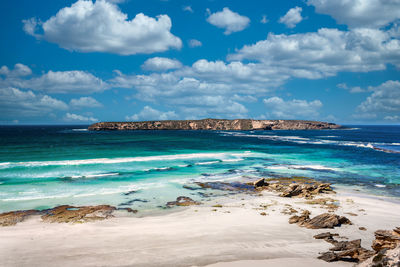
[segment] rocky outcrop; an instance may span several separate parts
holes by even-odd
[[[80,206],[78,207],[66,205],[62,205],[50,209],[42,210],[32,210],[16,211],[8,212],[0,214],[0,226],[11,226],[23,221],[32,216],[37,215],[41,216],[42,221],[46,222],[55,223],[80,223],[92,221],[103,220],[108,218],[113,217],[112,214],[117,208],[108,205],[88,206]],[[138,211],[128,208],[120,210],[126,210],[127,212],[131,212],[135,213]]]
[[[16,225],[16,224],[25,220],[30,216],[39,214],[39,211],[35,210],[24,210],[22,211],[13,211],[0,214],[0,225],[3,226],[9,226]]]
[[[386,249],[381,250],[381,251],[372,257],[363,262],[356,266],[361,267],[392,267],[399,267],[400,265],[400,245],[395,248],[390,250]]]
[[[112,217],[112,213],[116,208],[108,205],[90,206],[78,207],[63,205],[64,206],[59,206],[55,208],[45,211],[45,214],[41,216],[42,220],[46,222],[56,223],[80,223],[92,221],[103,220]]]
[[[400,245],[400,227],[396,227],[393,231],[381,230],[377,230],[375,233],[375,239],[373,242],[372,247],[375,251],[379,252],[383,249],[393,249],[399,245]]]
[[[327,242],[331,243],[334,246],[327,252],[322,253],[318,258],[328,262],[339,261],[349,261],[361,262],[365,260],[374,255],[374,252],[361,247],[361,239],[354,240],[350,241],[338,241],[334,238],[340,236],[337,234],[333,234],[329,232],[325,233],[321,233],[313,237],[319,239],[323,239]]]
[[[166,205],[170,207],[171,206],[184,206],[199,205],[202,203],[195,201],[189,197],[184,196],[180,196],[175,200],[177,201],[172,201],[167,203]]]
[[[90,125],[88,129],[93,131],[110,130],[304,130],[327,129],[336,129],[342,126],[331,123],[314,121],[292,120],[262,120],[240,119],[233,120],[219,119],[204,119],[202,120],[177,120],[155,121],[129,122],[101,122]]]
[[[311,214],[307,211],[304,211],[300,216],[296,216],[296,215],[289,218],[289,222],[290,224],[297,223],[299,226],[304,227],[311,229],[318,229],[331,228],[331,229],[337,226],[341,226],[343,224],[352,224],[350,220],[343,216],[335,215],[337,214],[325,213],[321,214],[311,219],[309,216]]]

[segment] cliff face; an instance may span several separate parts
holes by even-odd
[[[101,122],[93,124],[87,129],[95,131],[106,130],[301,130],[324,129],[336,129],[342,126],[331,123],[313,121],[291,120],[262,120],[240,119],[233,120],[217,119],[205,119],[201,120],[179,120],[157,121],[129,122]]]

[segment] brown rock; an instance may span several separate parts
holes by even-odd
[[[289,218],[289,223],[292,224],[296,223],[300,225],[305,222],[309,220],[311,218],[309,217],[311,213],[307,210],[305,210],[305,212],[304,210],[300,216],[295,215]]]
[[[188,197],[184,196],[180,196],[175,200],[177,201],[172,201],[167,203],[167,206],[184,206],[199,205],[202,203],[195,201],[192,199]]]
[[[353,249],[361,248],[361,239],[356,239],[358,240],[348,241],[337,241],[333,243],[334,245],[335,246],[329,249],[331,251],[343,251]]]
[[[378,252],[383,249],[387,248],[388,249],[393,249],[399,245],[400,245],[400,237],[399,228],[396,228],[396,229],[392,231],[378,230],[375,233],[375,240],[373,241],[372,248],[377,252]]]
[[[258,180],[253,183],[254,187],[256,188],[266,186],[269,184],[267,183],[266,183],[264,178],[262,178]]]
[[[332,252],[325,252],[321,254],[322,255],[317,258],[323,260],[325,261],[328,262],[338,261],[339,259],[338,255],[336,253]]]
[[[23,211],[16,211],[8,212],[0,214],[0,225],[3,226],[10,226],[15,225],[19,222],[21,222],[28,218],[30,216],[39,214],[40,212],[36,210],[25,210]]]
[[[90,206],[76,207],[67,205],[63,205],[44,211],[45,214],[41,216],[43,221],[47,222],[56,223],[54,222],[63,223],[67,223],[71,222],[75,223],[79,223],[91,221],[102,220],[112,217],[112,213],[116,208],[108,205]]]
[[[327,213],[323,213],[311,219],[306,221],[299,226],[302,226],[311,229],[333,228],[336,226],[340,226],[342,224],[351,224],[350,220],[343,216],[339,216],[334,214]]]
[[[335,236],[339,236],[339,234],[335,233],[326,232],[324,233],[318,234],[313,237],[316,239],[323,239],[328,242],[333,243],[331,242],[335,241],[333,237]]]

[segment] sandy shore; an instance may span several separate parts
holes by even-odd
[[[305,204],[303,199],[278,197],[273,193],[265,191],[260,196],[251,196],[243,194],[234,195],[201,205],[184,208],[175,208],[176,212],[158,216],[135,217],[119,216],[107,220],[82,224],[43,223],[38,216],[13,226],[0,228],[0,265],[5,266],[203,266],[208,265],[216,267],[235,266],[353,266],[345,262],[328,263],[317,259],[319,252],[326,252],[331,245],[323,240],[317,240],[312,237],[327,230],[311,230],[287,223],[290,216],[281,212],[287,208],[284,204],[290,204],[297,210],[306,209],[311,211],[313,216],[326,212],[324,208],[314,205]],[[361,238],[363,247],[370,248],[376,229],[392,229],[400,224],[400,204],[385,198],[374,198],[364,195],[339,191],[337,195],[332,196],[342,204],[335,213],[349,218],[354,225],[343,225],[330,231],[349,238],[349,240]],[[211,207],[216,203],[221,204],[222,208]],[[366,231],[359,230],[359,227],[366,227]],[[268,206],[265,210],[260,205]],[[259,215],[264,211],[266,216]]]

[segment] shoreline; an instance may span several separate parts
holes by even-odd
[[[323,240],[313,239],[314,235],[324,232],[337,233],[351,240],[361,238],[362,247],[369,249],[374,238],[374,232],[379,229],[392,229],[399,225],[400,215],[396,211],[400,210],[400,202],[394,203],[386,197],[375,198],[362,193],[343,190],[338,188],[336,195],[322,195],[317,198],[332,197],[340,202],[340,206],[334,213],[350,219],[354,225],[344,225],[330,229],[308,229],[287,222],[291,215],[282,213],[290,206],[297,210],[309,210],[313,216],[326,212],[326,208],[319,205],[306,204],[303,198],[283,198],[273,192],[261,191],[257,194],[240,193],[217,198],[198,206],[173,209],[165,214],[142,216],[138,214],[131,216],[119,214],[115,217],[100,221],[89,222],[81,224],[59,223],[46,223],[41,221],[39,216],[35,216],[14,226],[0,227],[0,256],[6,266],[44,265],[49,266],[63,266],[76,264],[80,266],[160,266],[205,266],[209,265],[217,267],[230,266],[241,261],[256,260],[255,264],[267,263],[271,266],[284,266],[294,259],[305,266],[350,266],[354,263],[342,262],[328,263],[317,259],[319,253],[327,251],[331,245]],[[365,227],[365,231],[358,228]]]

